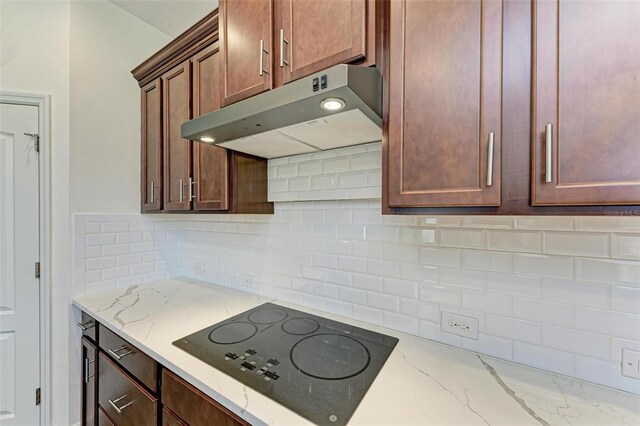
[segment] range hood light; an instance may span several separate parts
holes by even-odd
[[[202,136],[199,138],[201,142],[210,143],[212,143],[216,140],[212,137],[206,136]]]
[[[321,107],[326,110],[329,111],[337,111],[342,109],[345,107],[345,103],[342,99],[336,98],[326,98],[328,99],[324,99],[321,103]]]

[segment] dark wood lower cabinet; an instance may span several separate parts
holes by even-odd
[[[157,426],[157,406],[158,400],[133,379],[129,377],[127,373],[115,364],[108,356],[101,352],[98,357],[99,361],[98,397],[99,405],[112,420],[119,426]]]
[[[249,425],[245,421],[170,371],[164,368],[146,354],[140,351],[124,339],[83,313],[82,317],[86,320],[91,319],[94,325],[93,335],[98,336],[100,340],[94,341],[86,336],[81,338],[82,358],[82,426],[88,426],[194,426],[205,425],[228,426]]]
[[[98,426],[117,426],[113,422],[104,411],[100,406],[98,409]]]
[[[218,425],[223,426],[249,425],[244,421],[236,416],[223,406],[217,403],[176,375],[165,369],[162,373],[162,403],[185,423],[194,426]],[[165,423],[163,419],[163,424],[177,424],[175,423]]]
[[[96,424],[97,394],[97,365],[96,361],[98,350],[96,346],[86,337],[82,337],[82,401],[81,424],[87,426],[92,426]]]

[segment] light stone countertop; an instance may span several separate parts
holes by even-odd
[[[173,279],[74,298],[73,304],[180,376],[252,424],[287,425],[309,424],[306,419],[172,345],[173,341],[266,302],[273,302],[296,309],[397,337],[399,342],[348,423],[359,425],[462,425],[597,424],[606,425],[623,424],[640,425],[640,397],[608,388],[523,366],[411,336],[391,330],[288,303],[190,279]]]

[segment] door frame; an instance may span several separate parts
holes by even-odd
[[[0,103],[7,104],[34,106],[38,107],[39,151],[39,226],[40,296],[40,317],[39,321],[40,333],[40,386],[41,392],[40,415],[40,424],[45,425],[51,424],[51,300],[51,166],[51,96],[46,94],[5,91],[0,90]]]

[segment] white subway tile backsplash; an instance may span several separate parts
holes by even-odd
[[[545,232],[544,237],[544,253],[570,255],[578,255],[600,257],[609,257],[609,234],[591,234],[571,232]]]
[[[588,306],[608,309],[610,305],[610,289],[609,285],[567,280],[544,278],[542,281],[542,299],[584,306]]]
[[[640,235],[628,234],[611,234],[611,254],[613,258],[627,259],[639,261],[640,259]]]
[[[640,340],[640,315],[616,312],[580,307],[576,307],[576,328],[587,331],[634,340]]]
[[[458,229],[452,228],[450,229],[444,229],[440,230],[440,240],[442,245],[449,247],[474,248],[483,248],[485,244],[484,240],[485,230],[478,230]]]
[[[634,393],[640,393],[640,382],[639,380],[623,376],[620,373],[621,368],[619,363],[610,362],[602,360],[576,355],[575,360],[575,377]]]
[[[640,314],[640,288],[636,287],[617,286],[613,286],[611,290],[611,309],[615,311]]]
[[[576,278],[585,281],[612,282],[622,282],[636,285],[640,285],[640,262],[611,260],[590,258],[576,258]]]
[[[531,299],[521,298],[516,297],[513,301],[513,316],[517,318],[549,324],[559,325],[567,327],[574,327],[574,315],[575,307],[569,304],[562,304]]]
[[[517,274],[571,279],[574,275],[574,269],[573,258],[568,256],[536,255],[534,254],[514,253],[514,272]]]
[[[638,251],[640,224],[626,218],[456,216],[381,216],[379,200],[336,200],[353,190],[364,196],[380,195],[380,173],[379,162],[379,142],[331,153],[312,154],[269,162],[270,183],[284,192],[269,192],[291,202],[276,202],[274,215],[182,215],[178,216],[132,215],[74,215],[73,291],[75,295],[183,275],[245,290],[240,279],[243,273],[255,274],[258,288],[252,292],[373,323],[467,349],[625,389],[630,387],[611,366],[619,368],[621,348],[640,349],[640,261]],[[441,310],[474,317],[479,320],[479,340],[465,339],[439,330]],[[311,181],[335,178],[336,189],[311,190]],[[205,265],[205,274],[194,273],[196,263]],[[587,366],[598,366],[608,373],[589,372]],[[303,198],[326,201],[297,201]]]
[[[550,371],[570,376],[574,374],[574,355],[570,353],[521,342],[513,342],[513,361]]]
[[[486,314],[485,330],[488,334],[518,341],[541,345],[542,327],[540,323],[515,319],[510,316],[501,316]]]
[[[501,250],[538,253],[542,251],[542,233],[533,231],[508,231],[492,230],[488,232],[488,237],[487,248],[494,250]]]

